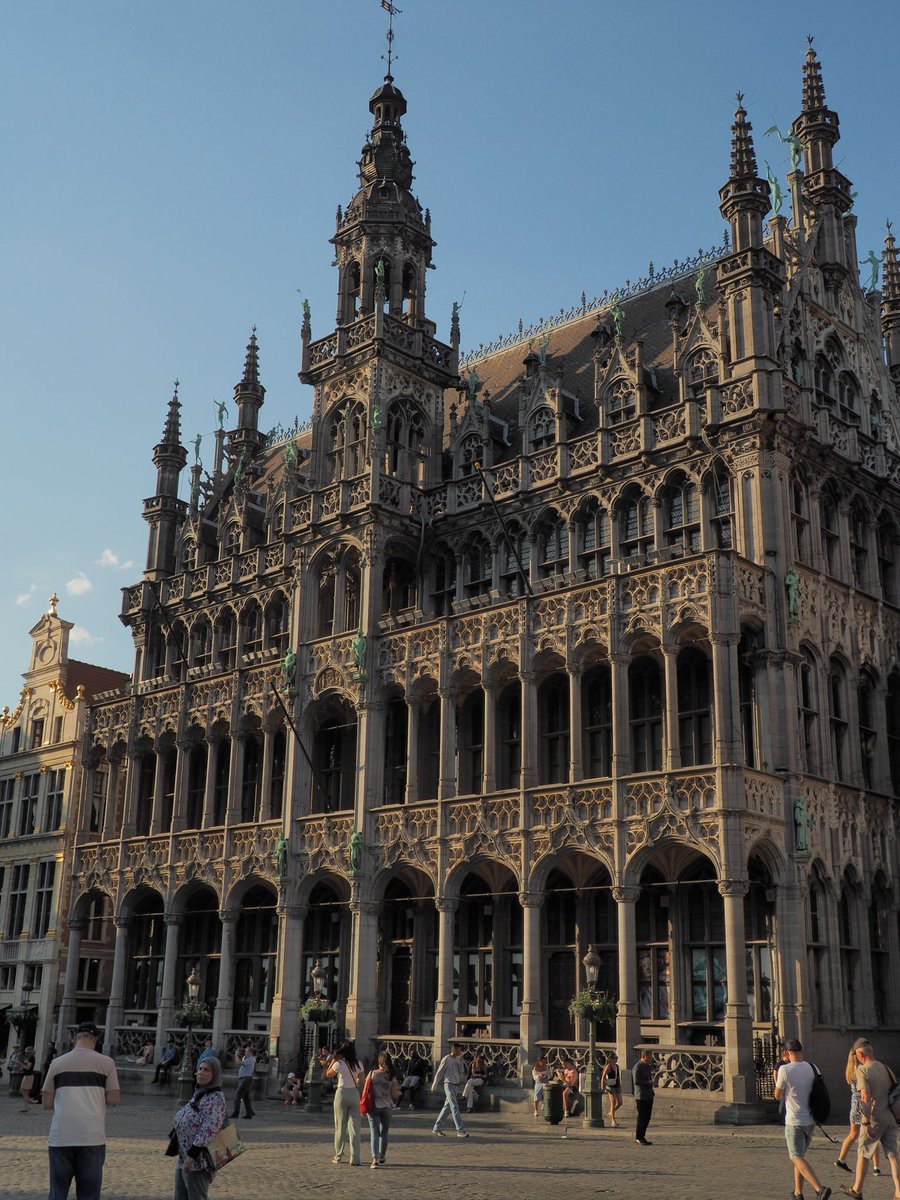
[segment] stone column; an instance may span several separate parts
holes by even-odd
[[[258,812],[258,820],[263,821],[271,820],[271,790],[273,767],[275,729],[267,723],[263,727],[263,754],[262,758]]]
[[[458,900],[439,898],[434,901],[438,913],[439,937],[437,1002],[435,1012],[434,1058],[437,1062],[448,1052],[449,1044],[455,1033],[455,1010],[453,994],[454,916],[458,906]]]
[[[628,659],[622,655],[610,655],[612,724],[612,773],[614,778],[631,773],[630,735],[628,677]]]
[[[746,944],[744,913],[744,899],[749,890],[748,882],[738,879],[721,879],[718,883],[718,890],[723,899],[725,931],[727,998],[725,1021],[725,1075],[726,1097],[733,1104],[755,1103],[756,1099],[752,1041],[752,1026],[747,997]]]
[[[122,772],[122,756],[108,759],[109,767],[107,779],[105,808],[102,832],[102,837],[104,841],[114,840],[118,837],[120,824],[117,809],[119,784]],[[121,817],[124,821],[124,812]]]
[[[166,1038],[166,1030],[174,1024],[174,1014],[182,998],[185,982],[178,980],[176,975],[179,944],[179,931],[184,919],[181,914],[166,913],[164,919],[166,934],[163,975],[157,1024],[157,1031],[154,1061],[158,1063]]]
[[[483,759],[483,776],[481,786],[484,794],[489,795],[496,790],[497,736],[496,732],[497,690],[496,686],[484,684],[483,688],[484,702]]]
[[[166,755],[157,749],[155,756],[153,795],[150,829],[150,836],[156,836],[163,832],[163,817]]]
[[[136,828],[136,816],[137,796],[140,778],[140,754],[130,751],[127,754],[127,768],[123,817],[121,835],[123,839],[135,836]]]
[[[677,769],[681,767],[680,749],[677,678],[677,651],[674,647],[662,646],[664,661],[664,734],[663,761],[664,769],[669,770]]]
[[[297,1070],[296,1062],[302,1050],[302,1035],[298,1013],[301,1001],[303,952],[302,947],[304,920],[308,912],[307,906],[283,904],[278,905],[279,930],[278,937],[278,979],[273,1001],[270,1026],[270,1038],[277,1046],[277,1055],[282,1073],[287,1069]]]
[[[129,919],[125,917],[114,918],[116,931],[111,985],[106,1017],[105,1041],[106,1053],[114,1058],[117,1043],[116,1026],[121,1025],[123,1017],[125,974],[127,964]]]
[[[521,786],[523,790],[537,786],[539,779],[540,745],[536,680],[534,672],[524,671],[520,673],[521,679],[521,699],[522,705]]]
[[[231,739],[230,748],[229,781],[225,814],[225,825],[231,825],[241,822],[241,812],[245,739],[233,732]]]
[[[457,709],[456,705],[457,693],[455,688],[445,687],[440,690],[441,713],[440,770],[439,799],[452,799],[457,793],[457,729],[456,725]]]
[[[214,825],[216,763],[218,748],[221,739],[215,738],[206,738],[207,754],[207,764],[205,777],[202,822],[202,828],[208,828]]]
[[[347,1001],[345,1019],[349,1035],[355,1038],[359,1054],[368,1055],[377,1030],[378,1007],[377,1002],[377,944],[378,916],[381,906],[377,902],[351,901],[351,911],[353,919],[353,934],[351,942],[351,964],[350,991]]]
[[[583,763],[582,712],[582,674],[580,670],[570,665],[567,669],[569,681],[569,735],[570,747],[569,770],[569,782],[574,783],[584,778]]]
[[[713,762],[719,765],[742,763],[743,759],[741,740],[739,677],[736,648],[738,640],[735,636],[713,635],[711,639],[712,645],[712,664],[714,737]]]
[[[774,972],[777,983],[775,996],[777,1028],[785,1038],[797,1037],[805,1045],[811,1034],[813,1019],[813,1007],[806,949],[806,905],[802,891],[794,877],[795,867],[789,863],[785,880],[776,890],[775,928],[773,938]]]
[[[407,769],[405,795],[405,804],[415,803],[419,797],[419,729],[421,714],[421,705],[416,699],[409,699],[407,706]]]
[[[68,939],[66,951],[66,965],[63,992],[58,1019],[57,1045],[61,1051],[67,1036],[67,1027],[74,1022],[77,1005],[77,994],[81,944],[87,921],[83,919],[73,919],[68,921]]]
[[[189,739],[179,739],[176,745],[176,763],[173,792],[173,806],[170,830],[174,833],[179,832],[184,829],[186,816],[186,777],[190,751],[193,744]]]
[[[520,1019],[520,1038],[523,1054],[523,1071],[537,1056],[536,1044],[544,1032],[544,1022],[542,1004],[541,969],[541,909],[543,898],[540,894],[523,892],[518,896],[523,912],[523,976],[522,1009]],[[528,1078],[526,1069],[526,1083]]]
[[[854,1024],[867,1028],[875,1028],[877,1024],[875,1008],[870,933],[868,918],[868,904],[871,897],[871,878],[853,895],[852,904],[854,912],[858,946],[856,978],[856,1011],[854,1015]]]
[[[238,912],[229,910],[220,910],[219,917],[222,924],[219,989],[213,1021],[213,1041],[221,1060],[224,1064],[227,1058],[225,1040],[225,1031],[231,1027],[233,1016],[234,980],[234,960],[236,929]]]
[[[638,1003],[635,906],[641,890],[634,886],[618,886],[612,888],[612,895],[617,905],[619,993],[616,1021],[616,1037],[617,1053],[626,1090],[631,1091],[630,1078],[626,1065],[634,1060],[634,1048],[641,1040],[641,1026]]]

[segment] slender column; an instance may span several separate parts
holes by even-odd
[[[752,1039],[752,1026],[747,997],[746,944],[744,913],[744,899],[750,888],[745,880],[723,879],[718,881],[718,890],[723,899],[726,949],[727,998],[725,1020],[725,1064],[726,1096],[733,1104],[756,1102]]]
[[[634,1059],[634,1046],[640,1042],[641,1027],[638,1004],[635,907],[641,889],[631,886],[619,886],[612,889],[612,895],[617,905],[619,994],[617,1007],[616,1028],[617,1053],[620,1064],[625,1066]],[[627,1090],[631,1090],[630,1077],[627,1071],[623,1071],[622,1078]]]
[[[176,762],[173,789],[173,805],[170,828],[171,832],[179,832],[185,828],[187,798],[186,793],[186,777],[190,751],[193,744],[189,739],[181,739],[176,744]]]
[[[631,759],[629,729],[628,660],[624,655],[610,655],[612,710],[612,773],[615,777],[631,773]]]
[[[497,747],[496,723],[497,703],[497,689],[495,685],[487,685],[483,686],[484,702],[483,761],[484,765],[482,786],[484,794],[490,794],[496,791],[496,769]]]
[[[233,1016],[234,970],[234,955],[236,928],[238,913],[230,910],[220,910],[219,917],[222,923],[219,990],[213,1021],[213,1033],[214,1045],[225,1062],[225,1031],[231,1028]]]
[[[280,1069],[296,1069],[293,1061],[298,1060],[302,1049],[302,1035],[298,1013],[301,1000],[303,948],[303,923],[308,911],[307,906],[283,904],[278,905],[279,930],[278,937],[278,969],[277,988],[273,1000],[270,1027],[270,1037],[276,1045]]]
[[[409,804],[417,802],[419,796],[419,730],[421,715],[421,705],[417,700],[412,699],[408,702],[407,711],[407,769],[405,795],[405,803]]]
[[[258,809],[259,821],[267,821],[271,819],[271,788],[273,768],[275,730],[267,725],[263,730],[263,752]]]
[[[68,921],[68,941],[66,949],[66,964],[63,993],[58,1019],[57,1045],[62,1048],[67,1035],[68,1026],[74,1023],[77,1003],[77,991],[82,938],[87,925],[86,919],[76,919]]]
[[[104,841],[114,840],[118,835],[118,797],[119,785],[122,773],[122,756],[110,758],[107,779],[104,818],[102,832],[102,837]]]
[[[581,670],[571,666],[567,668],[569,683],[569,738],[570,744],[569,781],[573,783],[584,778],[583,764],[582,709],[582,674]]]
[[[457,787],[457,729],[456,725],[457,709],[456,703],[457,695],[456,689],[447,687],[440,690],[441,710],[440,773],[439,795],[441,799],[449,799],[456,795]]]
[[[381,906],[374,902],[351,902],[353,926],[350,990],[347,1001],[345,1020],[350,1035],[356,1039],[360,1047],[368,1047],[377,1033],[377,940],[378,918]]]
[[[232,733],[230,749],[229,782],[225,815],[225,824],[230,825],[241,822],[241,811],[243,780],[243,771],[245,740],[240,736]]]
[[[539,738],[537,692],[536,679],[533,672],[525,671],[521,673],[522,731],[521,759],[522,763],[521,776],[521,788],[526,789],[537,786],[539,778]]]
[[[876,1028],[877,1022],[875,1009],[870,934],[868,918],[868,903],[871,897],[870,885],[856,893],[852,902],[857,911],[855,924],[858,938],[858,947],[856,977],[856,1006],[857,1010],[854,1014],[854,1024],[869,1028]]]
[[[459,901],[440,898],[434,901],[439,916],[438,986],[435,1019],[434,1056],[436,1062],[446,1054],[451,1040],[455,1033],[455,1010],[453,996],[454,917]]]
[[[734,636],[712,636],[712,666],[714,705],[714,762],[719,765],[740,763],[743,758],[740,742],[740,714],[739,677],[736,648],[738,639]]]
[[[122,828],[121,835],[123,839],[135,836],[137,796],[140,778],[140,761],[141,757],[138,753],[129,751],[127,755],[127,770]]]
[[[125,972],[127,963],[129,919],[121,917],[114,919],[116,932],[109,1002],[106,1013],[105,1045],[107,1054],[114,1058],[117,1045],[116,1027],[122,1024],[123,1011]]]
[[[524,1055],[523,1070],[537,1057],[536,1043],[541,1038],[544,1023],[542,1004],[541,973],[541,951],[540,936],[542,895],[523,892],[518,896],[523,912],[523,982],[522,1009],[520,1019],[520,1040]]]
[[[183,922],[183,915],[167,912],[164,917],[166,936],[162,985],[157,1023],[157,1031],[154,1061],[158,1063],[165,1041],[165,1031],[173,1025],[175,1012],[180,998],[179,982],[176,977],[179,942],[179,929]]]
[[[207,752],[207,766],[205,778],[202,823],[202,828],[208,828],[214,825],[216,761],[220,739],[214,739],[206,738]]]
[[[663,646],[662,650],[664,661],[664,689],[665,705],[664,720],[665,742],[663,750],[663,761],[666,770],[678,769],[681,765],[678,713],[677,670],[677,652],[674,647]]]
[[[153,795],[150,829],[150,835],[155,836],[163,832],[163,818],[165,775],[166,753],[157,750],[155,756]]]

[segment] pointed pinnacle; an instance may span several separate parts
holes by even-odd
[[[804,113],[826,108],[826,104],[821,66],[812,44],[812,38],[809,37],[803,72],[802,107]]]
[[[746,120],[747,115],[742,103],[743,95],[739,92],[737,98],[738,104],[732,129],[731,168],[731,180],[749,179],[757,177],[757,165],[752,137],[752,124]]]
[[[258,345],[256,335],[256,326],[254,325],[251,331],[251,336],[247,345],[245,359],[242,384],[259,385]]]
[[[167,414],[162,437],[162,444],[180,445],[180,402],[178,396],[178,381],[176,381],[173,395],[168,404]]]
[[[883,300],[892,301],[900,301],[900,262],[898,262],[898,253],[890,221],[887,221],[886,226],[885,248],[882,263],[882,294]]]

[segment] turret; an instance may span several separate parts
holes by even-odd
[[[246,462],[252,461],[265,442],[265,436],[258,428],[258,414],[264,402],[265,390],[259,378],[258,344],[254,325],[246,350],[242,379],[234,388],[234,401],[237,411],[237,427],[229,435],[229,455],[234,464],[243,456]]]
[[[852,204],[850,181],[835,169],[833,162],[833,147],[840,138],[838,114],[827,107],[821,67],[810,39],[803,70],[802,111],[792,124],[792,134],[800,140],[803,150],[805,172],[803,187],[804,196],[816,206],[830,205],[839,213],[845,213]]]
[[[177,380],[174,392],[169,403],[161,441],[153,449],[153,461],[157,469],[157,487],[155,495],[144,501],[144,517],[150,528],[148,543],[146,574],[153,579],[172,574],[175,566],[175,545],[178,529],[186,514],[186,504],[178,499],[179,476],[187,461],[187,452],[180,440],[180,405]]]
[[[752,128],[742,103],[743,96],[739,93],[737,97],[737,108],[732,129],[731,164],[729,181],[720,190],[720,211],[731,227],[732,248],[736,252],[763,246],[762,222],[770,206],[770,187],[767,181],[759,177],[752,136]]]

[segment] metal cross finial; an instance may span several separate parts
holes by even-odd
[[[810,34],[811,35],[807,35],[807,43],[810,48],[813,46],[814,36]]]
[[[180,385],[180,381],[177,377],[174,382],[174,394],[177,398],[178,393],[178,389]]]
[[[393,46],[394,34],[392,26],[394,15],[399,15],[402,11],[394,4],[389,0],[381,0],[381,5],[389,14],[389,24],[387,34],[387,53],[381,57],[387,61],[387,76],[391,78],[391,72],[393,57]]]
[[[736,92],[736,99],[738,107],[742,107],[742,103],[744,98],[744,93],[740,92]]]
[[[257,329],[256,324],[252,325],[251,330],[252,335],[256,335]]]
[[[886,230],[889,235],[892,229],[892,221],[889,219],[887,219],[885,225],[886,223]]]

